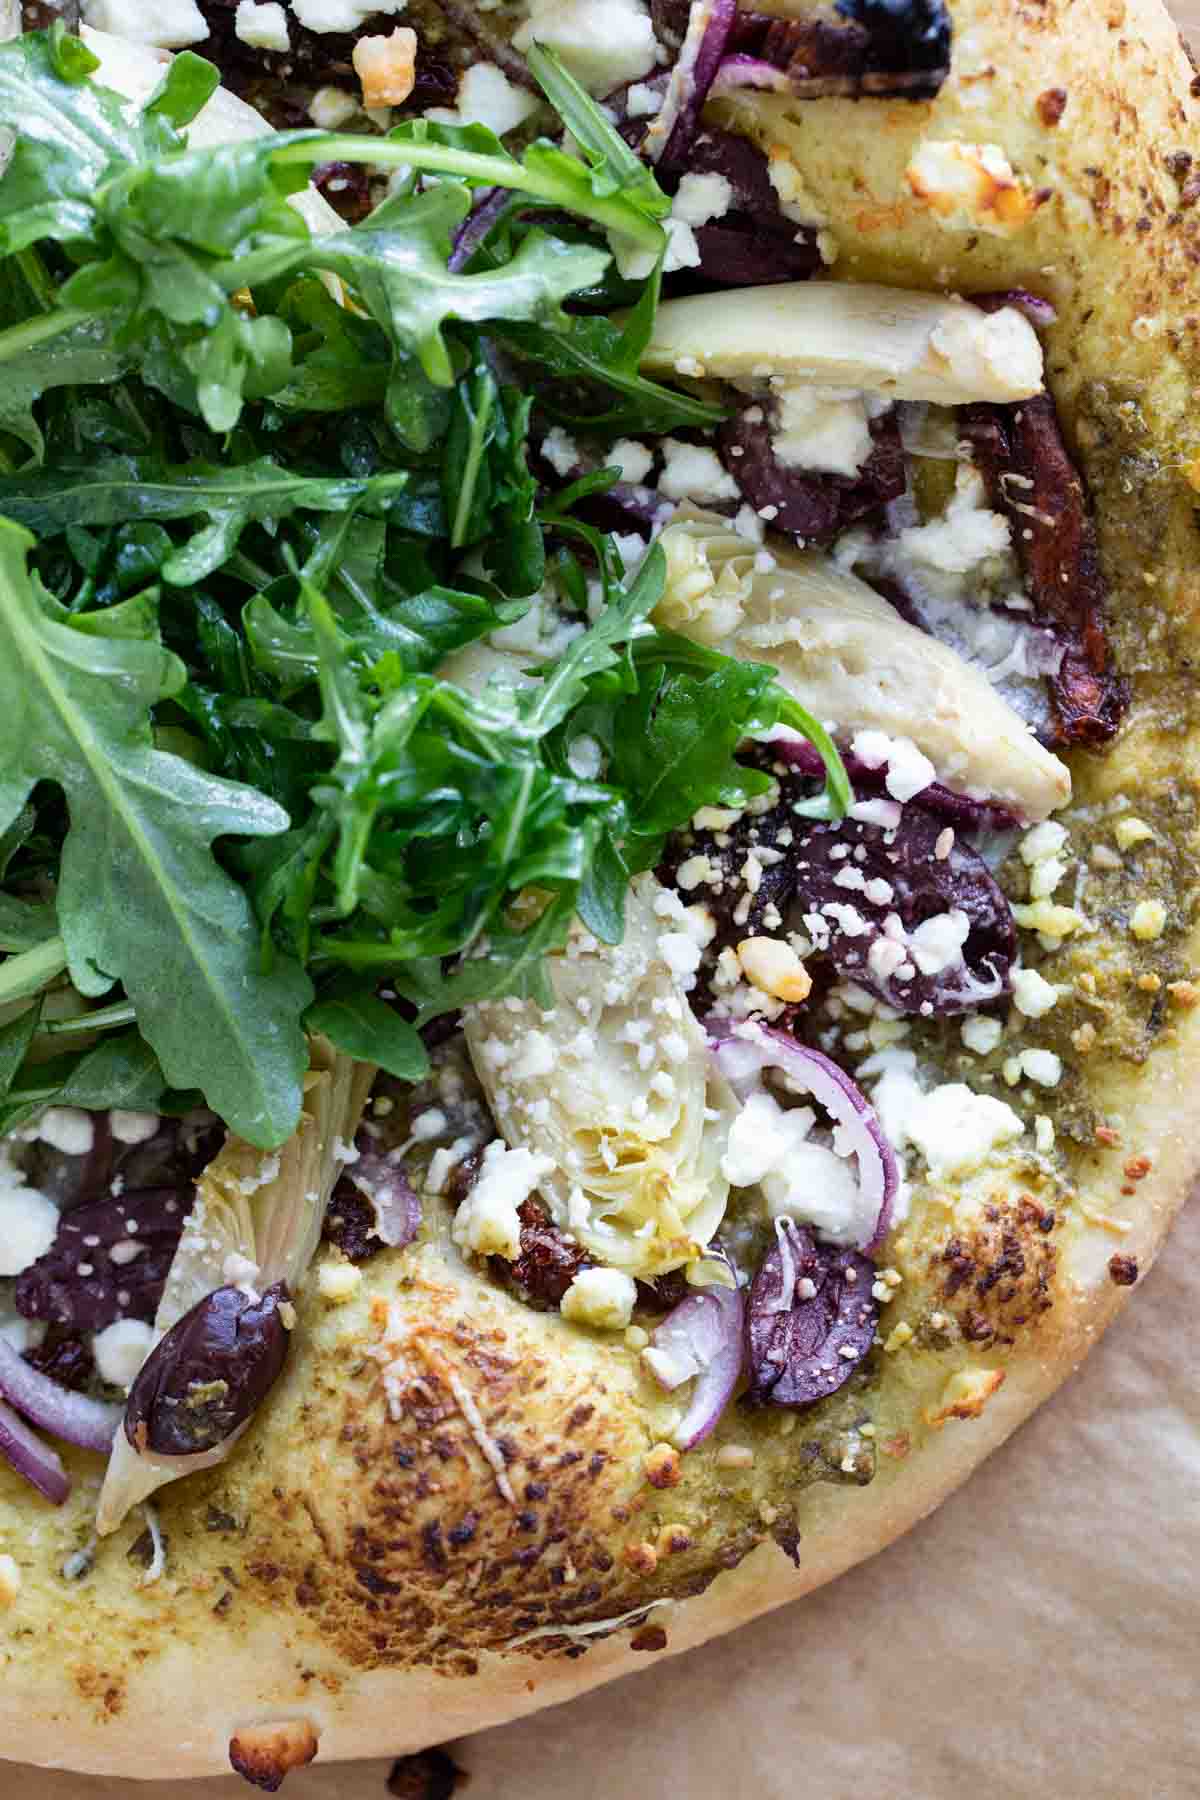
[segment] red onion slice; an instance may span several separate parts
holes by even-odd
[[[27,1419],[66,1441],[84,1448],[108,1453],[122,1414],[120,1405],[104,1403],[67,1389],[29,1364],[8,1342],[0,1337],[0,1394]]]
[[[688,1450],[711,1434],[734,1391],[742,1368],[744,1337],[744,1299],[739,1289],[714,1285],[697,1289],[683,1300],[651,1334],[651,1347],[642,1354],[645,1362],[662,1386],[670,1392],[690,1378],[695,1384],[685,1415],[673,1435],[678,1448]]]
[[[23,1477],[55,1505],[62,1505],[70,1491],[70,1480],[57,1453],[40,1439],[10,1407],[0,1400],[0,1455]]]
[[[403,1163],[393,1161],[386,1155],[362,1151],[355,1163],[347,1168],[346,1175],[373,1207],[376,1217],[375,1234],[387,1247],[405,1247],[417,1236],[422,1220],[421,1201],[409,1182]]]
[[[887,1233],[900,1180],[897,1158],[872,1106],[851,1078],[828,1057],[782,1032],[753,1022],[731,1029],[722,1021],[709,1021],[710,1047],[723,1074],[742,1101],[753,1091],[763,1069],[780,1068],[827,1111],[835,1123],[835,1140],[856,1158],[865,1212],[875,1221],[869,1232],[855,1243],[857,1248],[870,1252],[876,1249]]]
[[[746,53],[736,53],[724,58],[720,64],[710,90],[710,96],[715,98],[747,88],[778,93],[792,93],[792,84],[786,72],[762,59]]]
[[[986,312],[994,312],[1005,307],[1012,307],[1021,312],[1036,329],[1044,329],[1056,323],[1058,316],[1057,310],[1051,301],[1028,290],[1019,288],[970,296],[972,302]]]

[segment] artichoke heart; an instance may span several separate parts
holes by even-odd
[[[654,901],[663,891],[649,874],[636,878],[627,897],[626,932],[620,945],[602,945],[577,922],[565,949],[547,960],[556,1003],[552,1012],[512,999],[470,1007],[465,1016],[467,1043],[499,1128],[511,1147],[523,1146],[553,1158],[554,1167],[539,1189],[556,1222],[603,1262],[648,1278],[699,1258],[723,1217],[729,1188],[718,1168],[736,1103],[722,1078],[711,1071],[706,1037],[664,952],[664,943],[679,927],[656,913]]]
[[[1043,745],[983,673],[949,646],[906,622],[884,596],[817,550],[796,550],[773,541],[766,570],[754,561],[755,546],[736,536],[722,517],[682,507],[659,540],[667,560],[667,584],[653,616],[656,621],[733,656],[774,666],[781,684],[818,719],[832,722],[841,742],[866,728],[909,739],[932,761],[939,780],[956,792],[999,800],[1026,820],[1041,820],[1070,799],[1069,769]]]
[[[193,1307],[227,1283],[250,1277],[264,1291],[283,1281],[293,1293],[299,1287],[318,1247],[326,1205],[343,1163],[339,1148],[352,1141],[376,1071],[371,1065],[354,1062],[322,1037],[310,1041],[310,1069],[305,1079],[302,1115],[296,1133],[276,1152],[265,1152],[231,1135],[196,1185],[196,1195],[169,1273],[154,1322],[158,1341]],[[221,1444],[188,1455],[161,1455],[136,1449],[121,1426],[117,1430],[98,1503],[96,1526],[101,1537],[117,1529],[131,1507],[180,1477],[223,1461],[248,1424],[247,1419]]]

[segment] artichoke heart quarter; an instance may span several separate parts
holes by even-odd
[[[603,945],[577,923],[563,951],[547,959],[556,1002],[552,1012],[513,999],[471,1007],[465,1015],[466,1040],[499,1129],[511,1147],[523,1146],[554,1159],[539,1189],[555,1220],[604,1262],[646,1278],[691,1261],[707,1246],[724,1213],[729,1188],[718,1168],[736,1102],[721,1078],[711,1072],[705,1033],[691,1012],[684,988],[664,953],[663,939],[678,928],[657,916],[653,902],[661,890],[651,875],[638,876],[628,894],[626,936],[618,946]]]

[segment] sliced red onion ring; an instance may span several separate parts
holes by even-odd
[[[673,1435],[679,1449],[689,1450],[711,1433],[730,1399],[741,1372],[744,1344],[744,1299],[738,1288],[714,1285],[698,1288],[684,1299],[651,1334],[651,1346],[643,1354],[644,1361],[664,1388],[671,1391],[689,1379],[695,1383],[688,1409]]]
[[[1021,312],[1036,329],[1043,329],[1057,322],[1058,314],[1052,302],[1025,289],[1018,288],[1004,291],[970,295],[971,302],[985,312],[994,312],[1006,307],[1012,307]]]
[[[391,1161],[388,1156],[362,1151],[355,1163],[346,1169],[347,1176],[370,1203],[376,1214],[375,1234],[387,1247],[403,1247],[412,1242],[420,1228],[422,1211],[420,1199],[410,1184],[403,1163]]]
[[[40,1439],[10,1407],[0,1400],[0,1455],[54,1505],[62,1505],[70,1491],[70,1480],[57,1453]]]
[[[662,109],[649,126],[641,152],[652,163],[661,163],[664,169],[686,169],[687,153],[698,131],[701,111],[722,61],[725,46],[737,14],[736,0],[692,0],[684,41],[672,71]]]
[[[0,1338],[0,1394],[26,1418],[66,1441],[85,1448],[105,1453],[109,1451],[123,1409],[118,1405],[104,1403],[65,1388],[32,1366],[4,1339]]]
[[[744,53],[737,53],[723,58],[711,87],[710,96],[715,98],[746,88],[779,93],[791,93],[793,84],[785,71],[760,58]]]
[[[511,190],[503,187],[478,190],[471,210],[456,233],[447,268],[452,273],[460,273],[512,199]]]
[[[824,1054],[779,1031],[753,1022],[731,1029],[722,1021],[709,1021],[710,1047],[719,1067],[740,1100],[748,1097],[764,1068],[785,1070],[796,1086],[809,1093],[835,1120],[835,1141],[856,1158],[865,1212],[875,1221],[870,1231],[855,1246],[869,1253],[877,1248],[887,1233],[900,1178],[896,1155],[870,1103],[849,1076]]]

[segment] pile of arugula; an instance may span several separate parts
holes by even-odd
[[[408,123],[379,139],[294,131],[213,149],[188,149],[184,130],[214,89],[216,70],[185,52],[141,112],[90,79],[96,59],[59,27],[0,46],[0,123],[17,134],[0,186],[0,990],[0,1133],[50,1104],[180,1108],[202,1099],[253,1144],[275,1146],[297,1122],[308,1028],[408,1079],[426,1067],[419,1026],[474,999],[547,993],[543,962],[578,913],[603,941],[620,940],[627,882],[701,805],[748,797],[765,779],[733,759],[747,731],[785,721],[820,745],[830,778],[819,804],[836,817],[849,795],[834,747],[763,666],[731,660],[647,623],[664,583],[657,547],[629,580],[614,541],[574,516],[578,501],[618,478],[600,470],[547,501],[527,465],[532,389],[550,417],[648,433],[712,424],[714,411],[637,373],[657,305],[658,275],[634,287],[615,275],[607,233],[661,252],[667,197],[584,92],[544,51],[529,59],[579,152],[539,139],[517,159],[488,130]],[[448,655],[523,617],[544,589],[579,623],[575,636],[523,686],[474,694],[438,674]],[[316,164],[338,159],[393,171],[388,196],[361,224],[315,237],[289,201]],[[461,269],[450,267],[456,235],[486,193],[490,220]],[[571,744],[584,733],[603,748],[602,778],[573,774]]]

